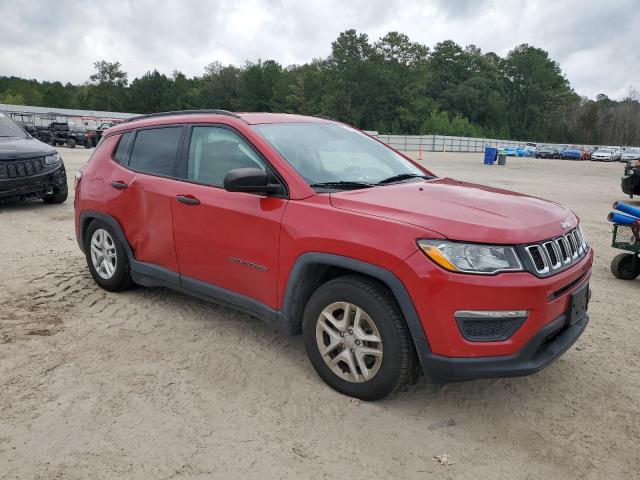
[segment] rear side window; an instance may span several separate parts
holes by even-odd
[[[176,127],[167,127],[144,130],[139,130],[136,135],[129,163],[130,167],[135,170],[148,173],[166,176],[174,176],[176,168],[177,156],[182,131],[182,127],[178,126]]]
[[[133,137],[133,132],[127,132],[121,136],[121,137],[115,152],[113,158],[117,163],[122,164],[126,164],[126,156],[129,149],[130,144]]]

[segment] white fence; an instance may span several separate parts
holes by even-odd
[[[398,150],[407,151],[444,152],[483,152],[486,146],[495,147],[502,147],[506,146],[517,147],[524,147],[526,142],[521,142],[496,139],[478,138],[432,135],[415,136],[405,135],[374,135],[381,141]]]

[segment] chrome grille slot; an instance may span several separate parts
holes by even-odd
[[[570,263],[569,248],[566,241],[563,237],[561,237],[556,240],[556,242],[559,247],[561,254],[561,256],[563,263]]]
[[[586,255],[589,250],[589,248],[580,232],[577,228],[561,236],[537,243],[524,246],[528,259],[528,269],[539,276],[546,276],[554,274],[567,268],[576,263]]]
[[[536,270],[539,274],[544,274],[549,272],[548,262],[545,254],[542,248],[538,245],[532,245],[527,247],[525,247],[533,263]]]
[[[560,258],[559,251],[557,246],[554,242],[550,241],[543,244],[545,249],[550,262],[549,262],[552,269],[558,269],[562,264]]]
[[[573,235],[569,234],[565,237],[569,245],[571,256],[572,258],[576,258],[578,256],[578,252],[577,249]]]
[[[578,254],[582,254],[584,249],[583,248],[582,242],[580,238],[580,235],[577,229],[572,232],[573,236],[577,246]]]

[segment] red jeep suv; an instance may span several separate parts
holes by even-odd
[[[368,400],[378,399],[402,387],[419,367],[430,383],[480,378],[527,375],[539,371],[566,351],[584,331],[588,321],[589,281],[593,255],[575,215],[562,205],[503,190],[437,177],[422,166],[358,130],[332,120],[294,115],[211,110],[160,113],[137,117],[107,130],[91,159],[76,175],[75,226],[78,240],[94,280],[106,290],[117,291],[135,284],[151,287],[161,286],[236,307],[266,321],[287,335],[302,334],[310,360],[320,377],[338,392]]]

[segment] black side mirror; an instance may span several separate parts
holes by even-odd
[[[282,193],[282,188],[280,184],[269,184],[269,175],[264,171],[257,168],[240,168],[232,170],[225,175],[223,183],[225,190],[232,192],[263,193],[263,194],[272,193]]]

